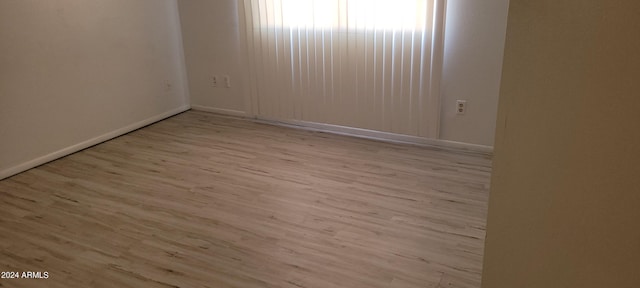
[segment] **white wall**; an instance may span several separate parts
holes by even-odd
[[[640,0],[610,0],[511,0],[499,105],[498,124],[488,214],[488,222],[482,284],[484,288],[640,287],[640,181],[638,166],[640,162],[640,96],[640,52],[640,17]]]
[[[444,66],[442,85],[442,110],[440,122],[441,128],[440,135],[442,139],[489,146],[493,145],[506,25],[508,0],[447,0]],[[193,105],[235,110],[244,110],[244,92],[239,85],[244,81],[240,64],[244,53],[239,43],[238,16],[236,10],[236,0],[179,0],[189,78],[189,82]],[[213,74],[224,74],[229,73],[234,79],[235,86],[230,89],[211,87],[209,77]],[[468,100],[468,113],[463,116],[455,116],[455,102],[458,99]]]
[[[91,1],[69,0],[25,0],[21,1],[0,1],[0,179],[122,133],[188,108],[188,96],[176,0],[111,0]]]
[[[192,105],[235,111],[245,111],[243,85],[244,78],[242,72],[240,60],[245,55],[240,44],[238,23],[237,0],[179,0],[179,4],[185,51],[185,57],[188,69],[188,76]],[[232,87],[227,89],[221,81],[216,88],[212,87],[211,82],[212,75],[230,75]]]
[[[509,0],[448,0],[446,16],[443,78],[441,85],[441,122],[440,139],[492,146],[494,139],[504,44]],[[456,103],[458,99],[467,101],[467,111],[465,115],[461,116],[456,115]]]

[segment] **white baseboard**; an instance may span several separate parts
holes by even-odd
[[[260,116],[258,116],[256,121],[268,124],[283,126],[300,129],[324,132],[357,137],[390,142],[410,144],[433,147],[440,149],[453,150],[459,152],[466,152],[482,154],[491,156],[493,152],[493,147],[489,146],[459,142],[439,139],[432,139],[406,135],[357,128],[327,124],[294,120],[288,120],[272,119]],[[231,110],[205,106],[193,105],[190,107],[195,110],[240,117],[247,117],[247,113],[243,111]]]
[[[0,171],[0,180],[17,174],[46,163],[68,155],[74,153],[92,146],[117,137],[156,122],[183,112],[189,110],[190,106],[186,105],[154,116],[132,124],[121,128],[96,137],[51,153],[23,163]]]
[[[225,109],[206,106],[196,105],[191,105],[191,109],[199,111],[209,112],[219,114],[241,117],[246,117],[246,112],[237,110]]]
[[[413,136],[350,127],[295,120],[285,120],[267,119],[262,117],[258,117],[258,122],[269,124],[289,127],[293,128],[337,134],[390,142],[410,144],[432,147],[447,150],[452,150],[458,152],[467,152],[488,155],[492,155],[493,151],[493,146],[479,145],[453,141],[437,139],[431,139]]]
[[[493,147],[484,145],[473,144],[439,139],[432,139],[406,135],[356,128],[336,125],[294,120],[288,120],[272,119],[260,116],[257,116],[257,121],[268,124],[315,131],[358,137],[383,141],[410,144],[433,147],[440,149],[453,150],[459,152],[466,152],[482,154],[491,156],[493,152]],[[246,117],[249,115],[243,111],[230,110],[205,106],[193,105],[190,107],[195,110],[240,117]]]

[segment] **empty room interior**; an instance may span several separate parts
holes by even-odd
[[[633,0],[481,0],[0,0],[0,287],[454,287],[467,288],[640,287],[640,2]]]

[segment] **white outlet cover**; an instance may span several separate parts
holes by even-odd
[[[466,112],[467,105],[466,100],[457,100],[456,103],[456,114],[459,115],[464,115]]]

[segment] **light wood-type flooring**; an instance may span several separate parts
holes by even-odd
[[[491,160],[487,156],[369,140],[275,126],[202,112],[190,111],[4,180],[0,181],[0,271],[48,271],[49,279],[0,279],[0,287],[352,287],[479,287],[480,283]]]

